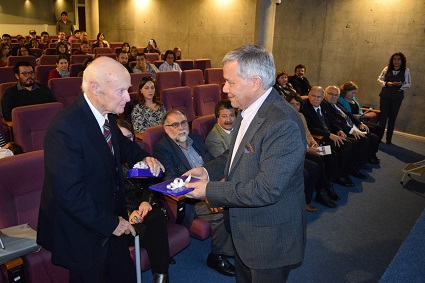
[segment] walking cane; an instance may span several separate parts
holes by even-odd
[[[141,277],[141,263],[140,248],[139,237],[138,233],[135,237],[135,255],[136,267],[136,271],[137,283],[141,283],[142,282]]]

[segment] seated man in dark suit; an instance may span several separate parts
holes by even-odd
[[[289,77],[289,83],[292,84],[293,88],[295,89],[297,93],[301,95],[303,99],[307,99],[308,94],[311,89],[311,86],[307,78],[304,76],[306,71],[306,67],[304,65],[300,64],[295,67],[295,73],[294,75]]]
[[[333,119],[333,116],[328,114],[330,110],[328,104],[323,103],[324,95],[324,91],[322,87],[318,86],[314,86],[308,94],[308,100],[305,101],[301,112],[303,113],[307,122],[308,128],[312,135],[323,137],[323,144],[331,146],[332,150],[338,152],[338,160],[339,168],[331,179],[335,182],[341,185],[349,187],[354,186],[354,184],[348,175],[352,169],[354,164],[353,161],[353,146],[351,142],[339,136],[338,133],[341,129]]]
[[[215,115],[217,119],[217,122],[209,133],[205,140],[205,144],[208,150],[214,157],[218,156],[228,149],[230,145],[231,136],[235,120],[237,114],[237,110],[231,106],[230,100],[226,99],[218,102],[215,107]]]
[[[192,168],[199,167],[214,158],[208,151],[200,136],[189,134],[189,126],[185,114],[178,109],[173,109],[166,112],[162,118],[162,124],[164,127],[166,134],[155,146],[154,156],[164,165],[166,171],[165,176],[166,179],[173,179],[179,177],[184,173]],[[208,256],[207,262],[208,266],[215,269],[224,275],[231,276],[235,276],[235,268],[228,260],[226,256],[234,256],[234,251],[230,233],[225,229],[223,214],[215,210],[213,213],[206,202],[201,202],[187,199],[186,208],[183,224],[189,228],[195,216],[211,222],[212,242],[211,252]]]
[[[34,67],[28,61],[21,61],[16,63],[13,69],[15,76],[18,81],[17,84],[6,89],[1,101],[1,105],[3,114],[3,118],[7,121],[12,121],[12,110],[17,107],[38,104],[53,102],[56,102],[56,99],[50,91],[49,87],[35,83]]]
[[[376,152],[378,151],[379,139],[377,135],[369,132],[368,126],[359,120],[345,109],[343,105],[338,102],[338,99],[340,95],[340,89],[336,86],[328,86],[325,90],[325,100],[331,105],[331,109],[344,132],[344,136],[349,136],[350,140],[355,139],[358,143],[358,151],[356,155],[356,166],[360,168],[367,161],[373,164],[378,164],[379,161],[376,157]]]

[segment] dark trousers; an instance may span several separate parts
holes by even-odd
[[[92,268],[88,270],[69,269],[69,283],[105,283],[136,282],[136,270],[128,249],[129,236],[124,235],[120,237],[112,236],[108,242],[108,252],[104,262],[99,264],[98,268]],[[134,239],[131,235],[132,240],[134,241]]]
[[[235,258],[236,282],[239,283],[274,283],[278,282],[281,283],[286,282],[290,272],[293,266],[284,266],[276,268],[262,269],[251,269],[245,265],[236,253]]]
[[[330,177],[332,173],[335,169],[337,165],[336,153],[324,156],[313,154],[307,152],[305,158],[317,164],[319,170],[319,174],[315,184],[316,192],[320,192],[322,190],[329,188],[330,184]],[[332,164],[328,165],[333,168],[329,172],[326,167],[327,165],[325,158],[328,158],[328,162]]]
[[[154,207],[145,217],[143,223],[133,224],[134,228],[140,236],[140,246],[146,248],[147,253],[151,264],[152,273],[168,274],[169,260],[170,255],[169,252],[168,233],[167,228],[167,221],[160,209]]]
[[[331,140],[327,141],[325,145],[331,145],[331,146],[332,151],[337,153],[338,158],[338,166],[334,172],[333,173],[332,180],[334,180],[338,178],[339,177],[347,177],[349,173],[352,169],[354,164],[353,143],[347,139],[348,140],[345,140],[343,145],[339,146],[335,146],[333,141]]]
[[[363,123],[365,124],[369,127],[370,133],[376,134],[375,135],[378,137],[378,141],[381,141],[383,137],[385,129],[385,128],[377,124],[367,122]],[[379,142],[378,143],[379,145]]]
[[[306,204],[310,204],[312,197],[313,192],[315,188],[315,184],[317,180],[319,177],[319,171],[320,173],[319,167],[316,163],[312,161],[307,159],[307,155],[304,164],[304,192],[305,194]]]
[[[379,125],[385,128],[388,119],[388,123],[386,137],[387,142],[391,142],[396,120],[402,101],[403,100],[392,100],[380,98],[380,108],[381,112],[379,118]]]

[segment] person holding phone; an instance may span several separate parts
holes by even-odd
[[[395,123],[404,95],[404,90],[410,88],[411,82],[410,71],[406,66],[406,58],[402,52],[395,52],[390,58],[388,65],[382,71],[377,80],[378,84],[382,85],[382,89],[379,95],[380,97],[380,109],[381,111],[378,124],[385,128],[388,119],[388,125],[386,135],[386,144],[392,144],[392,137],[395,125]]]
[[[157,44],[155,40],[156,39],[150,39],[147,45],[148,46],[144,48],[144,53],[156,53],[161,54],[161,53],[158,47],[157,48]]]

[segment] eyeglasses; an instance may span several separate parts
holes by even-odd
[[[187,126],[188,122],[187,120],[185,120],[181,121],[179,124],[179,122],[175,122],[171,124],[166,125],[168,124],[164,125],[166,126],[170,126],[174,128],[178,128],[181,125],[183,127]]]
[[[25,72],[19,73],[24,76],[25,76],[25,77],[34,75],[34,71],[29,71],[31,72]]]
[[[325,92],[328,94],[332,96],[337,97],[340,95],[337,93]]]

